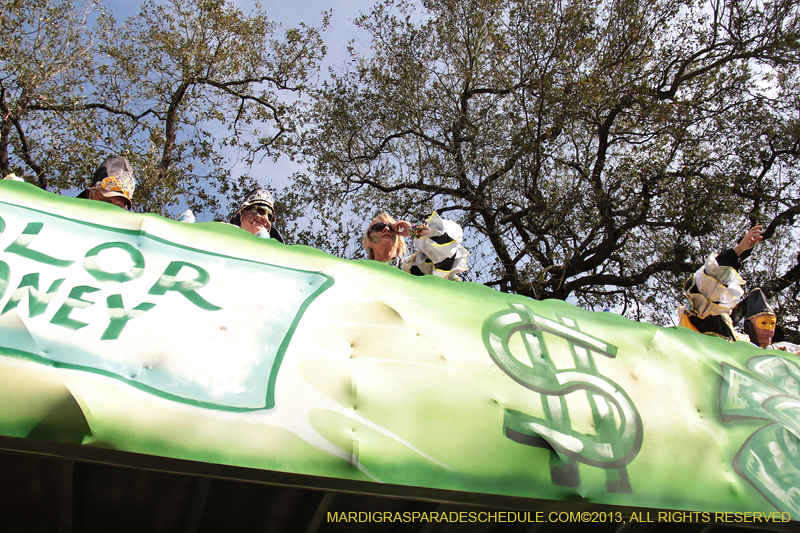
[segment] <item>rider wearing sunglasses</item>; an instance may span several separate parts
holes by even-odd
[[[265,189],[257,188],[247,194],[234,215],[231,219],[232,224],[238,226],[255,235],[265,238],[274,238],[280,242],[284,242],[274,223],[276,219],[273,199],[269,191]]]
[[[370,222],[363,237],[362,243],[370,259],[387,263],[415,275],[431,274],[450,279],[456,279],[458,274],[467,270],[466,258],[469,254],[461,244],[463,230],[455,222],[441,219],[435,212],[425,223],[413,224],[404,220],[397,221],[384,211]],[[412,236],[417,251],[408,257],[404,237]]]

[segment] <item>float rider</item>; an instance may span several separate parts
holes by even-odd
[[[796,354],[800,354],[800,345],[783,341],[783,330],[777,324],[776,314],[760,288],[757,288],[750,292],[743,303],[746,310],[744,316],[744,331],[748,336],[751,343],[765,349],[777,349],[786,351]]]
[[[78,198],[84,198],[113,204],[128,210],[132,208],[132,197],[136,186],[131,166],[125,157],[113,155],[106,158],[97,169],[94,174],[91,186],[78,195]]]
[[[236,212],[231,218],[230,223],[262,238],[272,238],[282,243],[284,242],[278,230],[274,225],[276,218],[273,198],[271,194],[267,189],[257,188],[248,193],[240,204]]]
[[[758,225],[749,230],[742,240],[733,248],[724,251],[716,256],[710,255],[704,265],[684,284],[683,293],[687,300],[686,306],[679,309],[680,325],[702,333],[721,337],[731,341],[748,339],[736,331],[730,316],[733,309],[744,294],[745,281],[739,276],[740,259],[746,258],[754,246],[762,240],[762,226]]]

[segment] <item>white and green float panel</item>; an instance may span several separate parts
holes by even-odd
[[[0,433],[4,442],[57,442],[85,452],[111,450],[153,457],[358,483],[361,491],[388,486],[477,495],[708,512],[800,512],[800,369],[797,358],[691,332],[634,322],[610,313],[591,313],[559,301],[540,302],[497,292],[481,285],[415,277],[377,262],[342,260],[313,249],[259,239],[235,227],[215,223],[183,224],[153,215],[130,214],[108,204],[56,196],[24,183],[0,181]]]

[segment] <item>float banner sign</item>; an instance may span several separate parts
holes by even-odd
[[[156,395],[213,409],[262,409],[274,406],[273,384],[295,326],[309,302],[330,284],[329,278],[318,273],[280,267],[192,249],[141,231],[114,228],[3,202],[0,217],[0,345],[6,354],[56,367],[77,369],[112,377]]]
[[[153,215],[132,214],[105,203],[59,197],[24,183],[0,181],[0,436],[67,443],[88,450],[103,448],[191,461],[329,478],[332,487],[355,481],[362,492],[380,483],[437,490],[444,500],[463,493],[713,513],[749,513],[748,517],[800,517],[800,368],[798,358],[677,328],[662,328],[609,313],[592,313],[560,301],[536,301],[473,284],[413,276],[377,261],[347,261],[304,246],[287,246],[221,223],[184,224]]]

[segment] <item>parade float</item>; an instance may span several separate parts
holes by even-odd
[[[137,456],[140,467],[157,469],[166,459],[173,470],[200,474],[197,464],[279,476],[282,482],[363,493],[417,495],[442,501],[536,502],[583,502],[610,509],[664,509],[706,513],[742,513],[796,519],[800,510],[800,368],[796,357],[679,329],[634,322],[612,313],[592,313],[561,301],[536,301],[473,284],[413,276],[378,262],[344,260],[307,247],[284,245],[220,223],[185,224],[150,214],[129,213],[111,205],[49,194],[29,184],[5,181],[0,186],[0,443],[7,451],[72,454],[82,460],[111,462]]]

